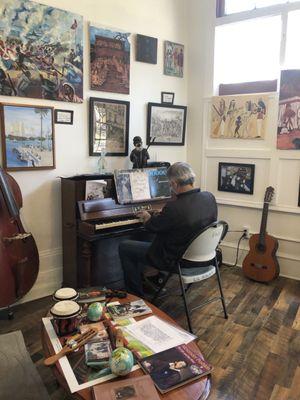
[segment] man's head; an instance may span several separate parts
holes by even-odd
[[[176,194],[184,192],[193,189],[194,185],[195,178],[195,174],[189,164],[184,162],[177,162],[172,165],[168,168],[167,175],[172,189]]]

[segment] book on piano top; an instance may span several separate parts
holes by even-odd
[[[130,400],[128,399],[137,400],[159,400],[160,398],[150,377],[148,376],[142,376],[140,377],[132,378],[120,380],[105,384],[98,385],[94,386],[92,391],[94,400]]]
[[[107,310],[112,319],[116,320],[145,315],[153,313],[152,312],[151,308],[149,308],[143,300],[138,300],[136,301],[120,304],[111,305],[107,305]]]
[[[190,349],[187,345],[183,344],[169,349],[159,353],[154,354],[139,361],[142,368],[147,374],[149,374],[158,390],[162,393],[164,393],[184,385],[212,372],[212,367],[208,362],[204,360],[200,352],[198,354]]]

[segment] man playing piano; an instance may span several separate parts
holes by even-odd
[[[213,222],[217,220],[217,207],[215,197],[209,192],[201,192],[199,188],[194,188],[195,175],[189,164],[182,162],[177,162],[168,169],[167,174],[172,191],[176,194],[176,200],[168,202],[160,213],[151,215],[146,211],[139,212],[137,215],[143,223],[146,229],[156,235],[152,242],[146,242],[130,240],[126,240],[120,243],[119,252],[125,280],[126,290],[133,294],[143,297],[142,275],[146,266],[151,266],[161,271],[167,271],[171,269],[175,262],[185,249],[190,240],[195,234]]]

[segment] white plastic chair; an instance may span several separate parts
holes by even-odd
[[[221,284],[218,261],[216,254],[216,250],[220,242],[225,236],[228,230],[228,224],[223,221],[218,221],[213,223],[195,235],[187,245],[186,250],[177,262],[173,269],[169,272],[151,301],[154,302],[168,281],[171,275],[175,273],[179,275],[182,296],[184,301],[185,310],[190,332],[192,331],[190,312],[214,301],[221,300],[225,318],[228,318],[225,301]],[[209,278],[216,274],[220,293],[220,296],[206,300],[190,310],[189,309],[186,297],[186,292],[192,284]],[[187,289],[185,289],[185,285],[187,285]]]

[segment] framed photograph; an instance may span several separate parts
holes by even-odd
[[[244,164],[219,162],[218,179],[218,190],[222,191],[247,194],[252,195],[254,188],[254,182],[255,164]]]
[[[156,103],[148,103],[147,130],[147,145],[155,138],[155,140],[151,145],[173,145],[182,146],[185,142],[185,135],[187,106],[167,105]]]
[[[174,100],[174,95],[175,97],[174,93],[170,92],[161,92],[161,103],[166,104],[173,104]]]
[[[128,151],[129,123],[130,104],[128,101],[124,101],[96,98],[90,98],[89,109],[89,156],[98,156],[104,153],[107,156],[128,156]]]
[[[5,104],[0,104],[1,122],[2,156],[4,168],[9,171],[45,169],[55,169],[55,157],[53,111],[53,107]]]
[[[68,124],[73,125],[73,111],[71,110],[67,110],[55,109],[54,113],[55,119],[55,124]]]
[[[164,74],[166,75],[183,78],[184,53],[184,45],[168,41],[164,41]]]
[[[137,34],[136,37],[136,61],[144,62],[146,63],[157,64],[157,42],[158,42],[157,38],[155,38],[139,34]]]

